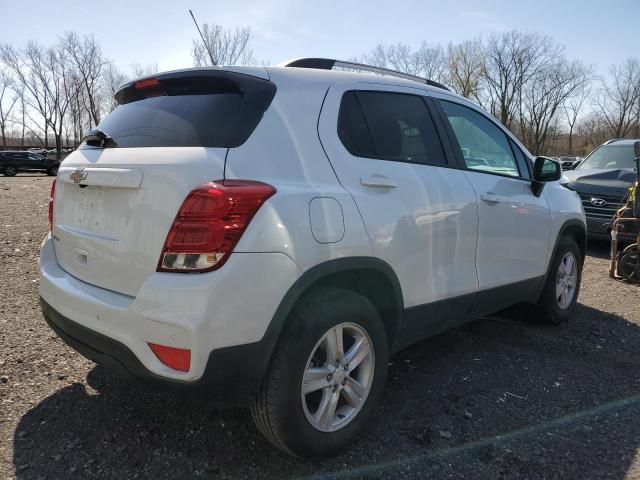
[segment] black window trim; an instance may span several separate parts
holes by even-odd
[[[443,140],[443,131],[438,118],[433,113],[429,103],[430,97],[416,93],[399,92],[399,91],[384,89],[368,89],[364,88],[360,89],[351,88],[341,93],[336,126],[337,134],[341,144],[350,155],[359,158],[365,158],[418,165],[447,168],[456,167],[452,161],[453,157],[451,151]],[[339,128],[340,112],[342,108],[342,100],[345,94],[354,92],[358,108],[359,108],[366,125],[370,137],[374,147],[376,149],[375,141],[367,118],[362,107],[358,93],[360,92],[383,93],[387,93],[417,97],[421,99],[434,125],[445,163],[433,163],[421,161],[416,161],[383,156],[378,156],[358,155],[352,152],[346,145],[342,139]]]
[[[521,176],[530,181],[532,178],[532,171],[528,157],[523,151],[510,136],[507,136],[510,146],[514,154],[514,156],[519,167],[520,172],[524,172],[526,174]],[[516,152],[520,153],[519,157]]]
[[[448,118],[441,104],[444,101],[465,107],[481,115],[499,128],[499,129],[505,136],[509,144],[514,143],[510,136],[505,131],[503,126],[489,116],[476,109],[455,100],[454,98],[450,99],[446,99],[438,97],[432,97],[434,100],[434,106],[440,117],[448,136],[450,142],[453,147],[453,152],[457,162],[457,168],[462,170],[479,173],[498,176],[504,178],[530,183],[531,179],[521,175],[520,167],[518,167],[519,176],[513,176],[501,173],[472,169],[467,166],[463,156],[462,151],[454,132],[448,120]],[[512,152],[517,166],[518,164],[515,153]],[[523,151],[523,157],[527,157]]]

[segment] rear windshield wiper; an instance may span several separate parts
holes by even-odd
[[[85,133],[81,140],[82,142],[86,142],[87,145],[102,148],[113,147],[117,146],[116,142],[106,133],[99,129],[94,129]]]

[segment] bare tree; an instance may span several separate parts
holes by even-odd
[[[44,121],[43,127],[45,148],[48,147],[48,133],[52,130],[55,140],[57,156],[60,156],[62,145],[62,132],[64,119],[72,97],[76,95],[81,86],[74,81],[75,77],[68,66],[66,52],[59,46],[44,48],[31,40],[23,50],[17,51],[10,45],[0,45],[0,58],[12,72],[16,79],[24,88],[27,98],[26,102],[40,114]]]
[[[541,71],[562,55],[563,48],[553,42],[551,38],[537,34],[514,30],[509,32],[494,35],[489,38],[484,49],[482,76],[484,87],[483,97],[479,99],[506,127],[511,128],[512,124],[518,113],[522,97],[522,91],[524,86]]]
[[[14,90],[12,87],[13,83],[12,79],[8,73],[0,69],[0,131],[2,138],[3,146],[7,146],[6,135],[6,131],[10,114],[16,104],[18,99],[18,95],[15,95],[9,98],[9,93]]]
[[[616,138],[622,138],[630,134],[638,124],[640,120],[640,60],[631,57],[621,65],[610,67],[611,81],[603,81],[602,87],[596,100],[596,105],[609,130],[610,135]]]
[[[592,112],[584,118],[579,121],[576,126],[576,131],[579,136],[583,138],[585,145],[584,144],[585,149],[589,151],[606,141],[610,136],[608,132],[608,126],[602,115],[597,112]]]
[[[573,137],[577,121],[583,109],[585,102],[590,95],[591,92],[590,83],[586,81],[583,85],[578,87],[574,93],[574,94],[568,97],[563,106],[564,111],[569,129],[568,134],[568,154],[573,155]]]
[[[16,50],[13,46],[7,44],[0,46],[0,58],[5,65],[14,73],[16,79],[22,87],[24,104],[34,110],[41,117],[40,121],[34,120],[23,106],[23,118],[27,117],[40,128],[43,134],[44,142],[44,147],[48,149],[48,141],[49,123],[47,119],[51,114],[51,103],[47,93],[46,79],[44,86],[41,80],[32,70],[32,66],[26,57],[28,56],[25,52],[28,50],[32,56],[34,51],[39,49],[38,45],[31,43],[24,52]]]
[[[111,111],[116,108],[117,104],[114,97],[119,87],[128,80],[127,76],[114,65],[113,62],[108,62],[103,73],[103,107],[108,114]],[[140,75],[141,77],[146,75]]]
[[[565,102],[588,83],[592,71],[577,60],[568,64],[563,57],[559,57],[550,65],[541,70],[537,71],[535,76],[529,79],[522,87],[519,118],[521,130],[521,138],[529,149],[537,154],[543,154],[553,131],[558,129],[558,112]]]
[[[25,138],[26,120],[26,108],[25,95],[25,91],[24,87],[21,87],[18,93],[19,98],[20,102],[21,124],[22,128],[21,133],[21,146],[24,147]]]
[[[100,81],[103,69],[106,63],[102,56],[101,47],[95,39],[93,35],[86,35],[81,40],[75,32],[66,32],[61,39],[61,45],[66,53],[71,64],[74,68],[80,80],[86,102],[85,106],[95,125],[99,124],[100,118],[100,107],[98,99],[100,87]]]
[[[151,63],[144,66],[138,63],[131,64],[131,70],[133,78],[138,78],[151,76],[158,72],[158,67],[157,63]]]
[[[238,64],[245,65],[257,63],[253,56],[253,52],[249,45],[252,37],[251,32],[249,27],[230,29],[225,29],[220,25],[212,24],[210,25],[205,23],[202,28],[202,34],[204,41],[200,38],[194,39],[192,49],[192,56],[195,66],[199,66],[216,65],[231,65]]]
[[[479,99],[479,94],[480,84],[484,63],[483,58],[484,54],[481,39],[460,42],[460,44],[449,44],[448,49],[449,83],[457,93],[467,98]]]
[[[413,50],[409,45],[402,43],[398,43],[387,46],[383,44],[379,44],[363,55],[360,61],[363,63],[383,68],[388,68],[412,75],[444,83],[448,83],[449,79],[447,59],[444,50],[441,45],[437,44],[433,45],[423,42],[417,50]]]
[[[367,53],[363,54],[361,59],[357,58],[354,59],[355,61],[374,66],[382,68],[389,68],[389,60],[387,54],[387,49],[384,45],[380,43],[374,47]]]
[[[448,62],[444,48],[439,44],[429,44],[423,41],[421,45],[414,53],[415,62],[421,77],[432,80],[445,84],[450,84]]]

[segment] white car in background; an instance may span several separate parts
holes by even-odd
[[[437,83],[363,65],[355,66],[384,76],[331,70],[355,65],[324,59],[302,59],[281,67],[221,67],[171,71],[125,84],[115,95],[119,106],[85,137],[83,145],[63,161],[51,194],[51,232],[42,245],[40,261],[40,296],[45,319],[66,342],[89,358],[145,382],[201,392],[219,404],[249,405],[258,428],[273,444],[296,456],[324,456],[342,452],[374,418],[375,406],[384,386],[389,355],[415,342],[481,316],[521,303],[538,319],[558,324],[568,319],[575,308],[586,244],[585,218],[578,195],[559,184],[561,165],[547,158],[533,159],[513,135],[483,110]]]

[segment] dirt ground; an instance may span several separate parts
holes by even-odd
[[[259,436],[246,410],[217,411],[207,405],[179,402],[123,382],[66,347],[45,325],[38,307],[37,261],[39,245],[47,230],[47,204],[51,179],[43,175],[23,175],[0,179],[0,479],[175,478],[333,478],[640,479],[640,293],[640,288],[608,279],[607,244],[592,244],[586,261],[579,308],[572,322],[560,327],[540,326],[509,317],[483,319],[420,343],[393,357],[386,391],[373,424],[360,441],[342,455],[322,462],[298,461],[284,456]]]

